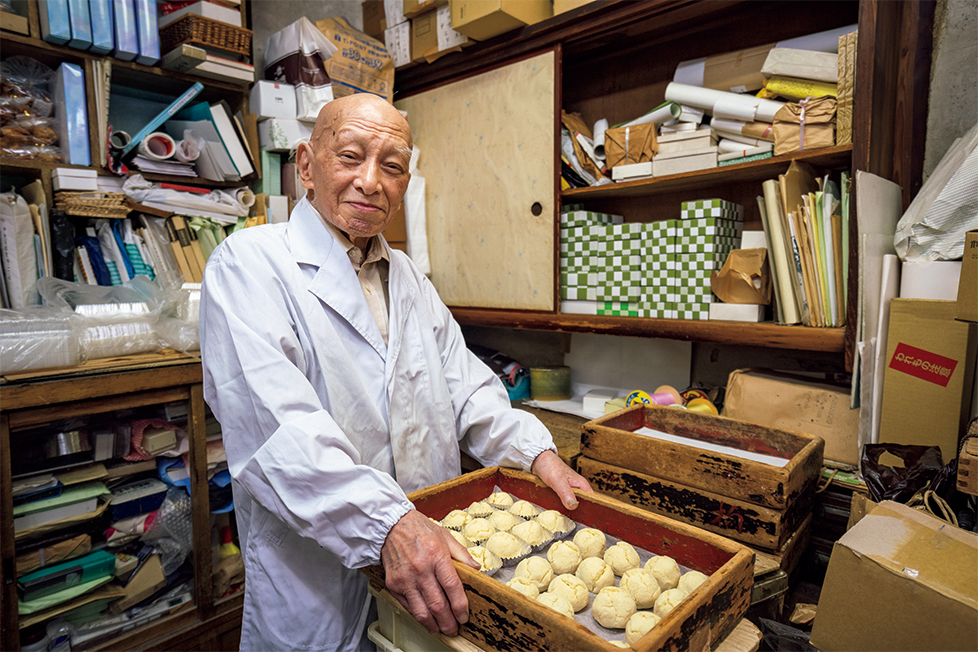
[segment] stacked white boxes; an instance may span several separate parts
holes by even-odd
[[[713,298],[710,283],[712,273],[721,269],[730,251],[739,247],[743,229],[743,206],[720,199],[709,199],[682,203],[681,218],[676,227],[675,239],[676,275],[676,318],[693,320],[709,319],[709,311]]]

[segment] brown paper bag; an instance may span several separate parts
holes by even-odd
[[[566,112],[561,110],[561,120],[562,124],[572,135],[572,142],[575,154],[581,167],[597,179],[606,176],[590,156],[586,153],[577,139],[573,137],[575,133],[579,132],[589,139],[593,138],[591,130],[583,120],[579,114]]]
[[[724,303],[765,305],[771,302],[772,282],[767,261],[767,250],[763,248],[739,249],[731,251],[721,269],[711,275],[711,289]]]
[[[774,121],[775,156],[804,149],[809,150],[833,146],[835,142],[835,130],[837,102],[835,98],[824,96],[786,104],[775,114]],[[802,121],[804,125],[804,148],[800,144]]]
[[[610,169],[617,166],[651,161],[654,154],[658,153],[658,146],[655,123],[647,123],[628,127],[619,127],[605,131],[605,145],[606,167]]]

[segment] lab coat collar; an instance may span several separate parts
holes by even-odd
[[[376,351],[381,357],[386,359],[387,349],[375,320],[363,298],[361,286],[347,254],[323,224],[318,212],[304,197],[294,209],[287,226],[289,247],[297,263],[315,266],[319,268],[309,287],[310,291],[347,321]]]

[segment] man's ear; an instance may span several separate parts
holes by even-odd
[[[303,187],[309,190],[313,190],[314,186],[312,172],[312,167],[314,164],[314,154],[310,144],[307,142],[302,142],[298,144],[296,152],[296,161],[299,178]]]

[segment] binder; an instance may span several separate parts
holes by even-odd
[[[134,0],[111,0],[113,13],[115,44],[112,56],[119,59],[129,61],[135,59],[138,54],[138,41],[137,37]]]
[[[226,102],[222,101],[209,106],[212,120],[239,174],[243,178],[254,173],[254,168],[251,159],[235,126],[231,112]]]
[[[88,50],[96,54],[107,54],[112,51],[114,43],[114,31],[113,10],[111,0],[89,0],[89,7],[91,19],[92,37],[92,45]]]
[[[68,4],[68,0],[38,0],[38,9],[42,39],[46,41],[58,44],[66,44],[71,38],[71,33]]]
[[[92,23],[88,0],[68,0],[68,4],[71,38],[67,44],[68,46],[79,49],[88,50],[92,44]]]
[[[159,60],[161,55],[160,50],[159,33],[157,13],[157,8],[155,0],[135,0],[136,31],[138,43],[138,54],[135,59],[137,63],[148,65],[155,65]]]
[[[160,126],[187,105],[204,87],[200,82],[196,82],[192,86],[165,109],[144,126],[138,133],[133,136],[130,142],[122,151],[121,158],[125,163],[135,156],[139,144],[149,135],[158,130]]]

